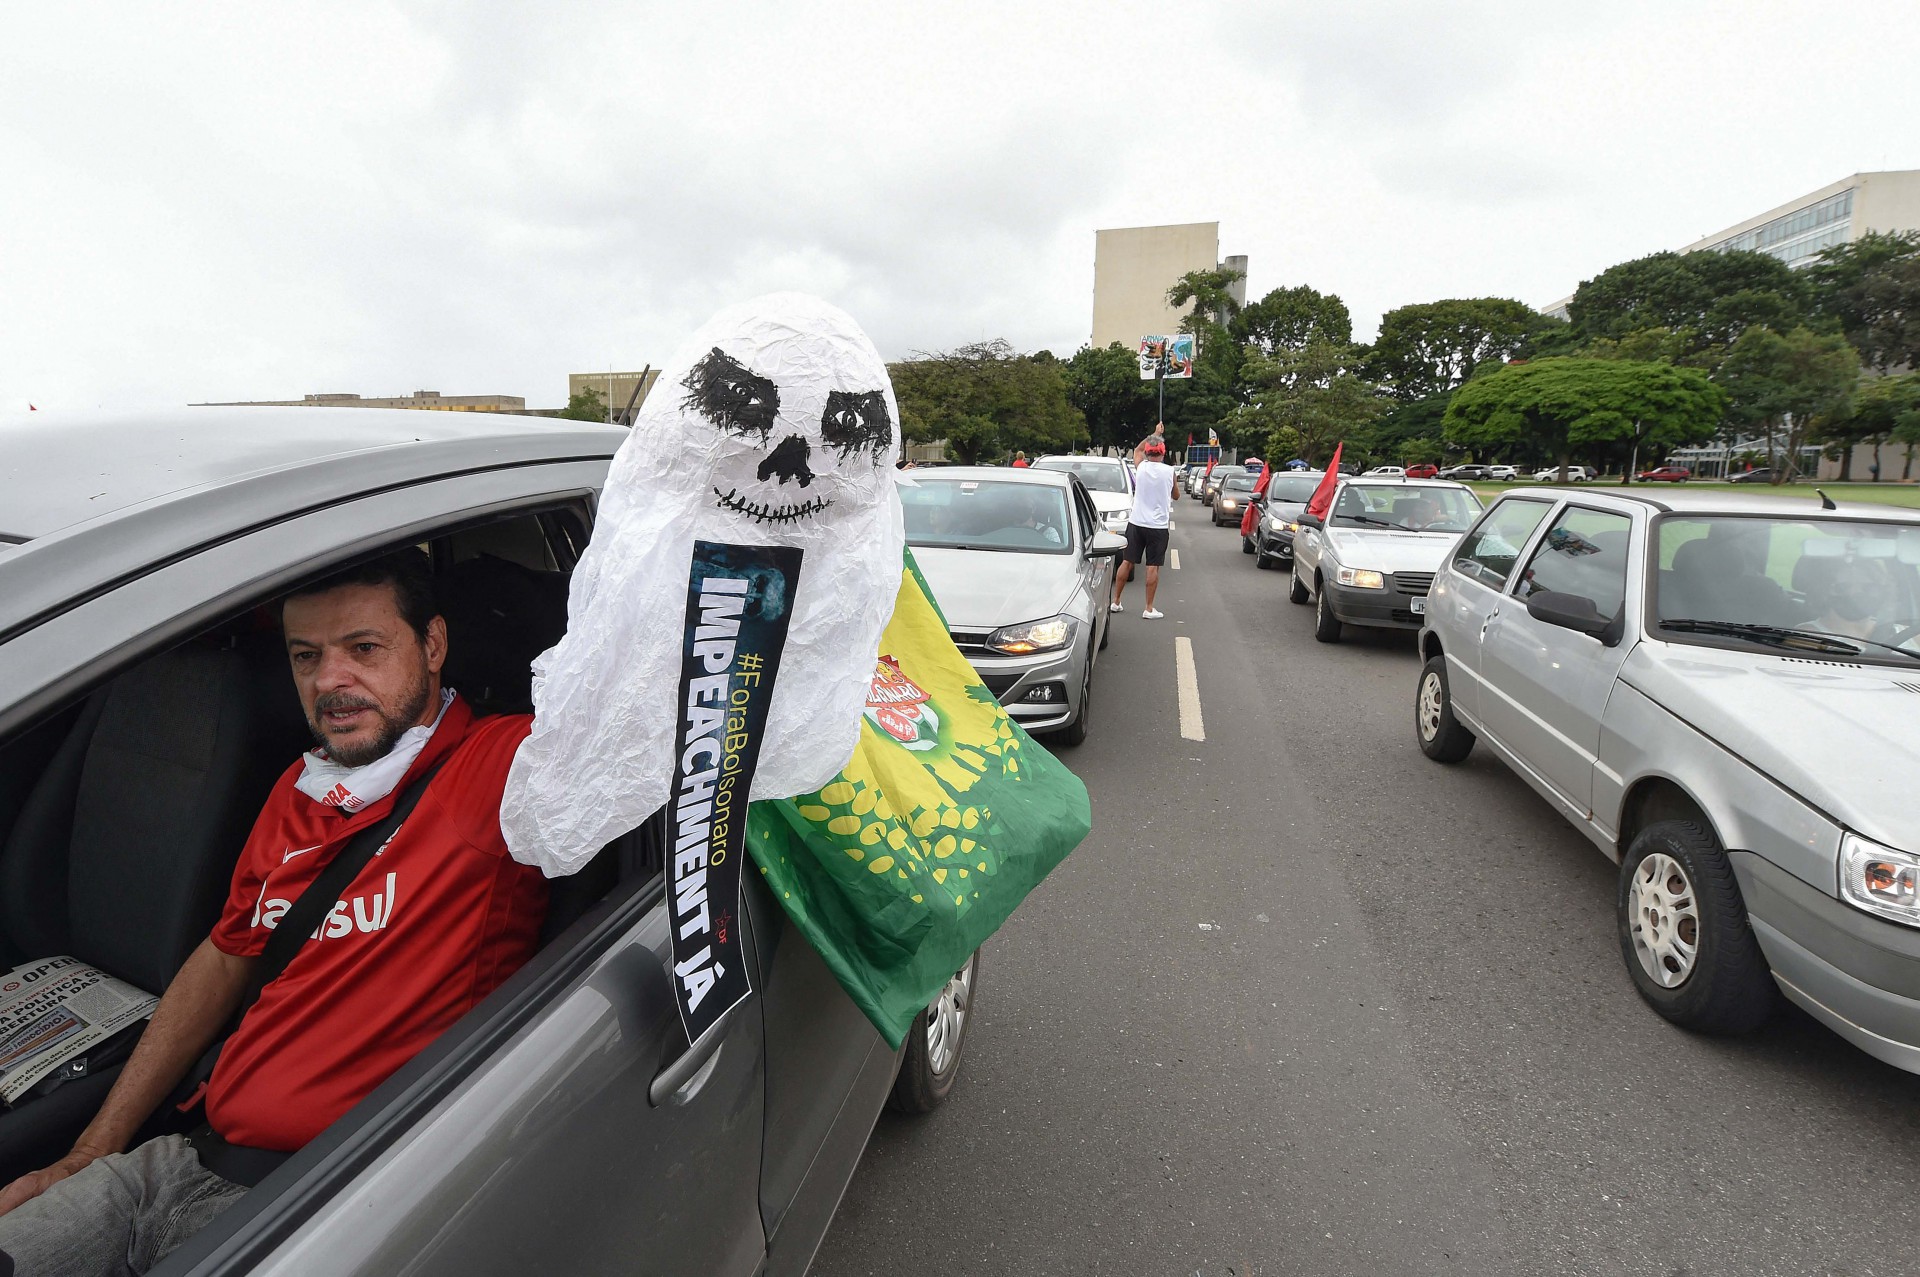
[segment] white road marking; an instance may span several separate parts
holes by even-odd
[[[1175,637],[1180,733],[1185,740],[1204,741],[1205,735],[1191,640],[1186,637]]]
[[[1169,567],[1172,571],[1180,569],[1179,554],[1177,549],[1169,549]]]

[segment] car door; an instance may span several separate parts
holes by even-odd
[[[1539,620],[1528,614],[1525,601],[1532,592],[1553,591],[1590,598],[1601,616],[1613,618],[1623,627],[1628,589],[1639,587],[1632,548],[1637,537],[1634,514],[1570,503],[1557,511],[1486,624],[1481,650],[1480,719],[1542,788],[1582,821],[1590,816],[1592,775],[1605,705],[1631,645],[1616,638],[1611,642]]]
[[[1462,539],[1446,568],[1437,575],[1428,600],[1428,627],[1440,636],[1447,665],[1448,691],[1456,712],[1477,723],[1479,717],[1482,643],[1484,635],[1522,553],[1553,506],[1551,502],[1535,499],[1505,498],[1497,502]]]
[[[710,1037],[712,1049],[690,1054],[672,1001],[667,969],[670,952],[660,857],[640,840],[626,855],[614,889],[484,1002],[162,1265],[162,1274],[467,1274],[478,1272],[754,1273],[766,1256],[758,1196],[765,1087],[760,1007],[750,1000]],[[79,604],[0,645],[0,688],[61,696],[356,556],[427,540],[466,523],[587,500],[605,474],[604,459],[492,469],[339,501],[179,558]]]

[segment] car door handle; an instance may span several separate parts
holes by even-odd
[[[718,1055],[743,1002],[735,1005],[718,1020],[703,1037],[701,1042],[690,1047],[661,1069],[649,1086],[648,1099],[651,1106],[658,1107],[670,1101],[696,1081],[703,1082],[711,1064],[717,1063]]]

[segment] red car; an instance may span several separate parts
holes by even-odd
[[[1438,474],[1438,465],[1430,464],[1421,464],[1406,467],[1405,477],[1418,479],[1433,478]]]
[[[1664,466],[1640,472],[1636,478],[1644,482],[1661,481],[1678,483],[1687,481],[1691,477],[1689,469],[1673,466]]]

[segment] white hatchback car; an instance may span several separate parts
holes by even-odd
[[[1344,624],[1417,630],[1422,624],[1429,586],[1455,541],[1482,512],[1482,504],[1469,488],[1451,481],[1360,478],[1341,480],[1324,523],[1304,513],[1296,519],[1290,600],[1297,604],[1316,603],[1315,636],[1320,642],[1339,642]]]
[[[1456,762],[1481,740],[1620,866],[1616,899],[1620,949],[1640,993],[1666,1019],[1705,1032],[1751,1031],[1769,1016],[1778,989],[1860,1048],[1900,1068],[1920,1073],[1920,708],[1920,616],[1920,511],[1713,492],[1663,492],[1660,497],[1523,487],[1502,495],[1453,552],[1431,591],[1415,707],[1417,741],[1431,759]]]
[[[1094,502],[1102,530],[1125,534],[1135,489],[1135,478],[1132,467],[1125,459],[1087,455],[1049,455],[1033,463],[1035,469],[1058,471],[1073,474],[1081,480]]]

